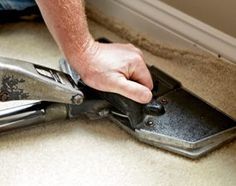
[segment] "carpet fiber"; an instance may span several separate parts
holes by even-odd
[[[81,118],[73,121],[60,121],[42,124],[24,129],[17,130],[0,136],[0,185],[6,186],[11,185],[99,185],[135,185],[146,186],[167,185],[172,186],[181,185],[231,186],[236,185],[236,142],[232,142],[217,150],[202,159],[193,161],[138,142],[110,121],[105,120],[91,121]],[[235,108],[235,91],[232,90],[234,80],[228,73],[229,81],[211,69],[211,64],[192,64],[181,63],[181,60],[173,61],[169,61],[152,55],[144,50],[144,55],[147,63],[156,65],[165,71],[175,76],[178,80],[182,81],[185,87],[195,92],[213,105],[219,106],[223,110],[233,117],[236,117]],[[58,60],[61,55],[43,23],[22,22],[0,25],[0,56],[11,57],[25,60],[55,68],[58,68]],[[115,34],[90,21],[90,29],[95,37],[105,36],[114,41],[124,41]],[[233,99],[233,103],[231,104],[223,99],[228,93]],[[219,72],[227,74],[228,65],[221,67]],[[223,93],[218,92],[222,83],[224,87]],[[0,103],[0,108],[4,107],[4,103]]]

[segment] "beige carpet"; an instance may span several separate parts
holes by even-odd
[[[178,185],[221,186],[232,186],[236,185],[236,142],[226,145],[218,150],[199,160],[194,161],[148,146],[136,141],[113,123],[106,120],[101,120],[94,122],[83,118],[73,121],[60,121],[52,123],[46,123],[30,128],[15,131],[5,135],[0,136],[0,185],[6,186],[11,185],[105,185],[135,185],[139,186],[154,185],[174,186]],[[204,64],[191,64],[181,63],[181,60],[173,61],[169,61],[153,56],[145,51],[145,58],[148,63],[157,65],[166,72],[170,73],[183,82],[184,86],[193,91],[214,105],[219,107],[234,118],[236,116],[235,109],[235,92],[230,87],[235,87],[233,74],[228,74],[226,69],[231,69],[228,65],[218,69],[220,73],[226,75],[225,77],[217,76],[216,72]],[[58,50],[44,25],[40,23],[19,23],[0,26],[0,56],[12,57],[29,61],[57,68],[57,61],[61,55]],[[101,36],[106,36],[114,41],[123,41],[119,37],[94,23],[90,21],[90,29],[96,37]],[[228,102],[224,95],[231,95],[234,103]],[[221,94],[220,86],[224,86]],[[212,76],[215,72],[215,78],[211,79]],[[5,107],[1,103],[0,107]]]

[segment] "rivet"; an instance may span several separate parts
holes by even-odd
[[[154,122],[150,120],[149,119],[146,123],[146,126],[150,127],[154,125]]]
[[[83,101],[83,96],[79,95],[75,95],[77,96],[73,96],[72,101],[74,104],[81,104]]]
[[[164,105],[168,104],[168,100],[166,98],[162,98],[160,101],[160,103]]]

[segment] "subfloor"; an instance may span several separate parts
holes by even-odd
[[[174,186],[178,185],[221,186],[232,186],[236,185],[236,141],[232,142],[213,152],[199,160],[193,161],[141,143],[137,141],[113,123],[107,120],[91,121],[83,118],[72,121],[60,121],[42,124],[37,126],[19,130],[0,136],[0,185],[6,186],[11,185],[107,185],[134,185],[147,186],[165,185]],[[204,64],[197,64],[186,67],[189,64],[181,64],[181,61],[173,62],[156,57],[144,51],[144,55],[147,63],[156,65],[165,71],[173,75],[184,84],[185,87],[197,93],[210,103],[219,107],[233,117],[236,117],[235,108],[235,90],[230,89],[235,86],[235,79],[231,78],[233,74],[228,74],[224,68],[219,68],[219,73],[213,80],[207,75],[214,73],[209,66],[205,69]],[[45,27],[43,23],[22,22],[20,23],[13,23],[0,26],[0,56],[12,57],[33,62],[55,68],[58,68],[58,60],[61,56],[53,40]],[[123,41],[121,38],[91,21],[90,22],[90,28],[95,37],[105,36],[114,41]],[[230,104],[229,99],[224,97],[231,94],[231,98],[234,103]],[[215,92],[220,89],[221,83],[224,88],[221,92]],[[186,69],[194,71],[185,73]],[[230,66],[225,65],[228,70]],[[216,90],[212,90],[215,85]],[[222,73],[226,77],[222,77]],[[202,77],[205,73],[206,77]],[[0,107],[4,107],[1,103]]]

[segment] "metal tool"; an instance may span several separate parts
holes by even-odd
[[[0,101],[23,100],[42,100],[46,101],[73,104],[80,104],[83,100],[83,94],[77,87],[72,79],[67,74],[51,69],[41,66],[14,59],[1,58],[0,69],[1,86],[0,95]]]
[[[153,99],[150,103],[143,105],[117,94],[99,91],[86,86],[81,80],[79,76],[64,59],[60,60],[61,72],[37,65],[5,58],[0,58],[0,101],[35,99],[41,100],[30,103],[26,103],[14,108],[8,108],[0,111],[0,131],[5,131],[14,128],[27,125],[59,119],[70,119],[85,115],[92,119],[98,119],[106,117],[110,119],[116,123],[139,140],[144,142],[190,158],[198,158],[226,142],[236,137],[236,125],[234,120],[220,112],[189,92],[182,88],[180,83],[161,71],[154,67],[149,67],[154,82]],[[104,38],[99,41],[106,42],[110,42]]]

